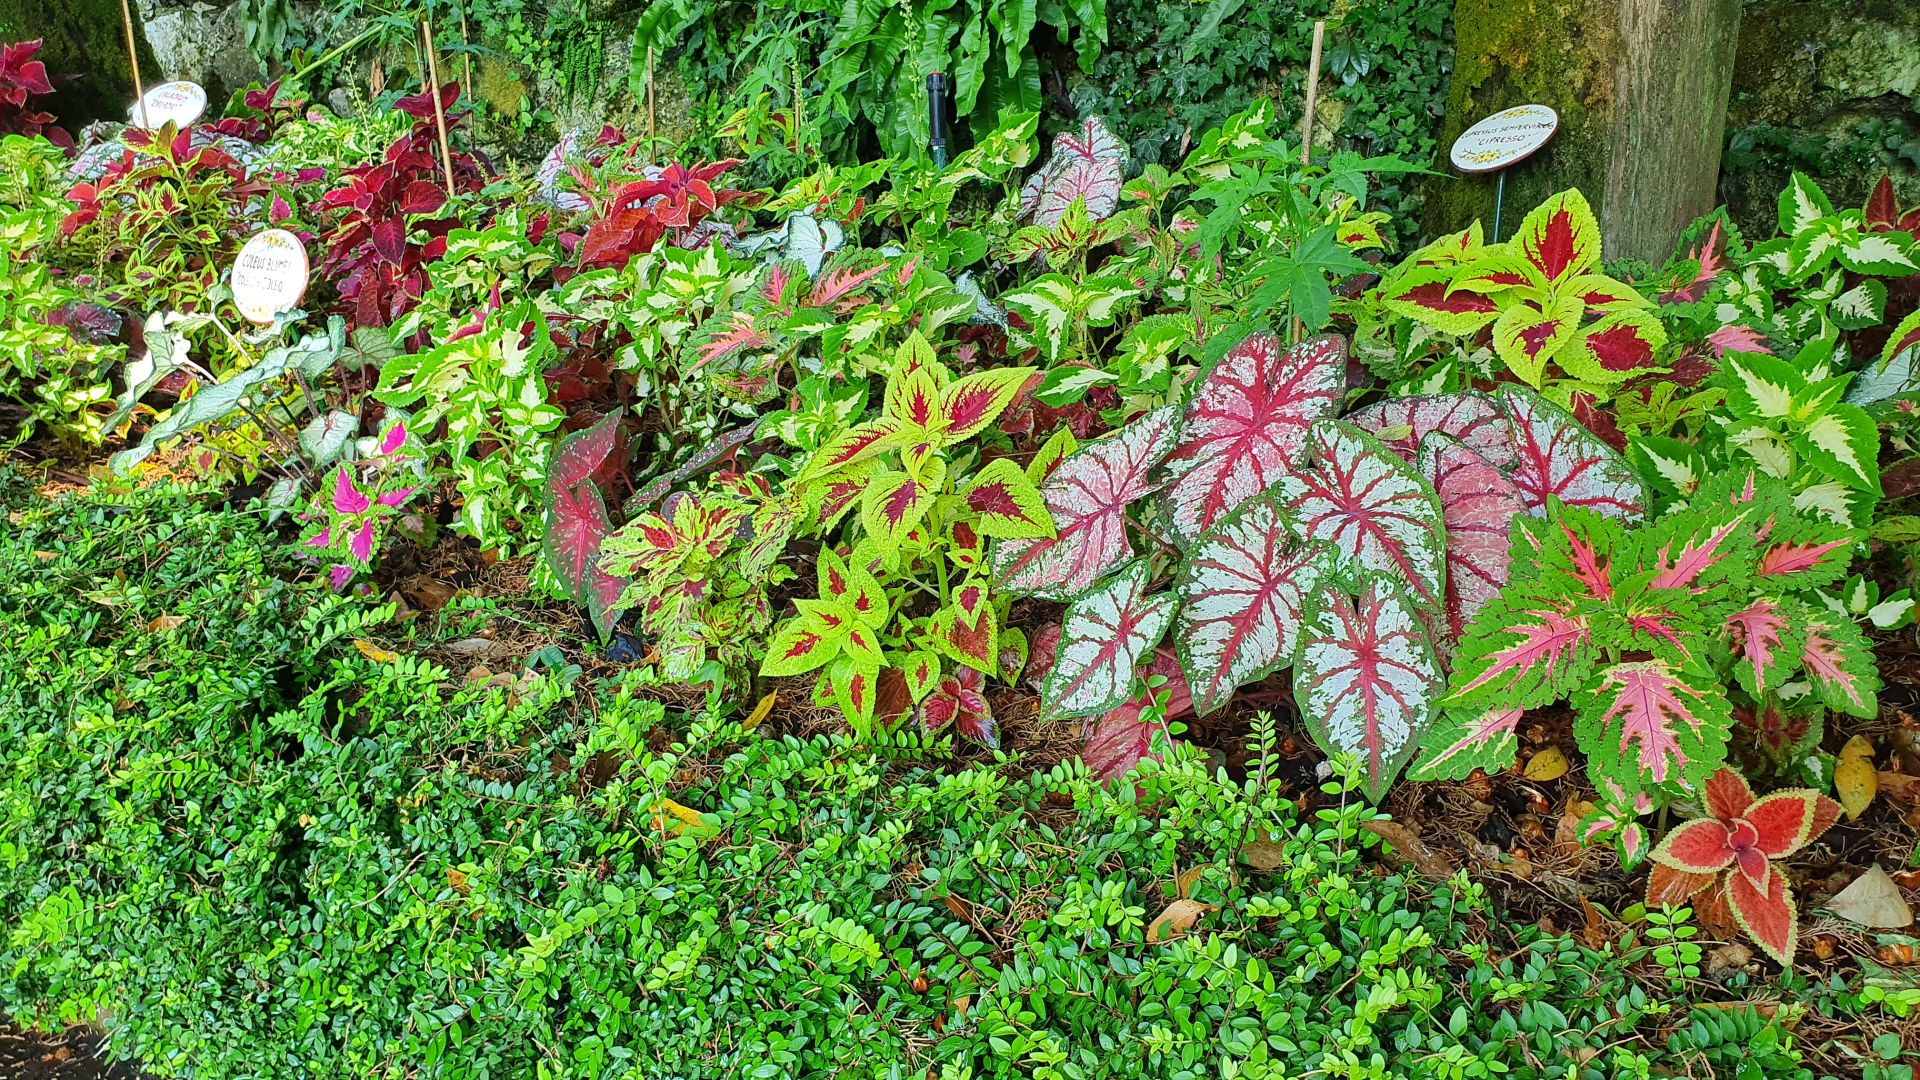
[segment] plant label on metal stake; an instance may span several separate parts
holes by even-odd
[[[1467,174],[1497,173],[1494,229],[1489,239],[1496,240],[1501,236],[1500,222],[1505,170],[1531,156],[1549,141],[1558,129],[1558,115],[1551,107],[1539,104],[1526,104],[1507,109],[1482,119],[1463,132],[1452,145],[1450,159],[1454,167]]]
[[[283,229],[269,229],[251,236],[236,258],[231,277],[231,287],[235,305],[248,321],[258,325],[271,325],[278,315],[298,305],[309,282],[309,261],[302,242],[292,233]]]
[[[195,122],[205,111],[208,101],[205,90],[197,84],[189,81],[176,81],[157,85],[146,91],[131,109],[129,115],[132,126],[146,130],[156,130],[169,123],[183,129]]]

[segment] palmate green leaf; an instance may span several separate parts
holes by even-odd
[[[1600,669],[1571,697],[1578,714],[1575,723],[1575,738],[1588,756],[1588,769],[1596,785],[1611,782],[1631,792],[1662,790],[1677,792],[1696,788],[1723,763],[1732,716],[1723,685],[1702,663],[1678,663],[1656,659],[1618,663]]]
[[[1315,230],[1289,251],[1256,266],[1249,275],[1262,282],[1247,303],[1248,316],[1257,318],[1274,311],[1284,299],[1289,314],[1301,320],[1309,332],[1317,331],[1326,325],[1330,315],[1332,281],[1370,269],[1371,265],[1356,256],[1340,244],[1334,226],[1326,225]]]

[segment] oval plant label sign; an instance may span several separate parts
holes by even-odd
[[[231,287],[236,307],[247,320],[258,325],[270,325],[280,313],[296,307],[309,283],[309,265],[304,246],[297,236],[283,229],[268,229],[251,237],[235,259],[231,280]]]
[[[208,101],[205,90],[197,84],[189,81],[175,81],[157,85],[149,89],[130,111],[130,120],[133,126],[153,131],[168,123],[183,128],[195,122],[205,111]]]
[[[1472,174],[1493,172],[1507,168],[1530,156],[1548,142],[1557,129],[1558,115],[1551,107],[1538,104],[1528,104],[1505,110],[1483,119],[1466,130],[1453,144],[1450,155],[1452,164],[1461,171]]]

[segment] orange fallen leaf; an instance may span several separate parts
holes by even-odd
[[[154,618],[147,623],[146,628],[149,633],[159,633],[171,631],[184,624],[185,620],[183,617],[174,615],[161,615]]]
[[[1201,916],[1213,910],[1213,906],[1182,897],[1173,901],[1149,924],[1146,934],[1147,943],[1158,943],[1172,939],[1173,934],[1183,933],[1189,930]]]

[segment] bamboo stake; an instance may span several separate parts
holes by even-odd
[[[421,23],[425,41],[426,58],[430,83],[430,91],[439,138],[447,195],[450,200],[454,197],[454,177],[451,161],[450,146],[441,95],[430,22],[424,18]]]
[[[1317,91],[1321,62],[1325,20],[1315,20],[1309,68],[1305,90],[1305,103],[1302,124],[1302,144],[1300,150],[1300,160],[1303,167],[1309,165],[1313,124],[1317,101]],[[1296,314],[1291,321],[1291,335],[1293,343],[1298,343],[1303,335],[1302,323]]]
[[[131,76],[136,92],[136,109],[139,114],[139,127],[143,129],[148,128],[148,119],[139,67],[134,29],[130,9],[130,0],[121,0],[121,4],[126,41],[129,54]]]

